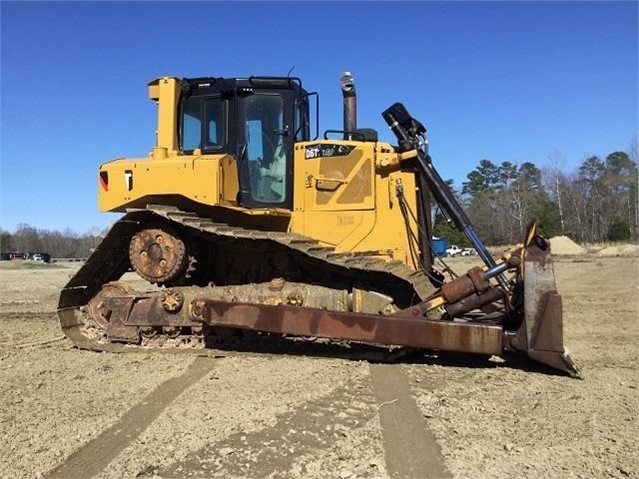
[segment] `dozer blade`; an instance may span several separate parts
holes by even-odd
[[[575,378],[581,378],[580,372],[573,362],[563,343],[563,319],[561,295],[557,291],[555,281],[553,263],[549,243],[543,238],[535,233],[535,226],[532,226],[528,236],[527,244],[522,250],[521,274],[523,282],[523,322],[517,330],[511,337],[510,345],[514,350],[525,351],[530,358],[564,372]]]

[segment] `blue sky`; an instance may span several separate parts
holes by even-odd
[[[169,2],[0,2],[0,93],[1,122],[0,193],[0,227],[11,232],[20,222],[47,229],[69,228],[80,233],[109,226],[119,215],[97,213],[97,171],[100,164],[118,156],[145,156],[154,145],[155,106],[147,97],[146,83],[156,77],[284,75],[294,66],[293,75],[301,77],[307,90],[320,92],[321,129],[340,129],[342,120],[339,78],[344,70],[353,72],[358,90],[358,126],[377,128],[382,139],[394,140],[380,113],[397,100],[428,127],[433,161],[444,178],[452,178],[458,187],[484,157],[496,163],[532,161],[541,168],[550,164],[549,156],[558,153],[564,170],[572,171],[588,156],[629,149],[638,131],[638,2],[624,2]]]

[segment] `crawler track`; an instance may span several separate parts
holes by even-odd
[[[128,251],[131,238],[135,233],[150,226],[166,227],[178,232],[189,244],[191,266],[188,275],[178,280],[175,285],[192,286],[247,284],[269,281],[275,277],[333,288],[350,290],[355,287],[385,294],[392,297],[398,307],[407,307],[427,297],[434,290],[426,276],[409,268],[399,261],[388,262],[368,254],[354,253],[338,253],[332,248],[320,245],[318,241],[301,235],[241,228],[164,206],[151,206],[144,210],[131,211],[117,221],[100,244],[62,291],[59,299],[58,314],[63,332],[79,348],[103,351],[119,351],[153,347],[169,348],[200,347],[211,342],[207,332],[196,334],[187,328],[178,336],[167,337],[160,334],[150,339],[143,337],[139,345],[108,342],[92,322],[88,307],[89,301],[99,293],[104,285],[117,281],[131,268]]]

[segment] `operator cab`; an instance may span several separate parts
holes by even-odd
[[[243,207],[269,207],[292,208],[293,164],[294,143],[310,139],[308,94],[302,87],[300,79],[289,77],[251,77],[247,79],[202,78],[182,80],[179,107],[178,137],[179,147],[182,153],[191,155],[206,154],[232,154],[238,162],[240,188],[238,202]]]

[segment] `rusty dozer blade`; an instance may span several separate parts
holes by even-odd
[[[581,378],[580,372],[573,362],[563,344],[563,322],[562,299],[556,288],[552,258],[549,242],[536,233],[536,225],[532,224],[529,228],[525,245],[521,252],[520,280],[523,284],[523,320],[517,330],[506,335],[504,348],[517,351],[525,351],[530,358],[564,372],[575,378]]]

